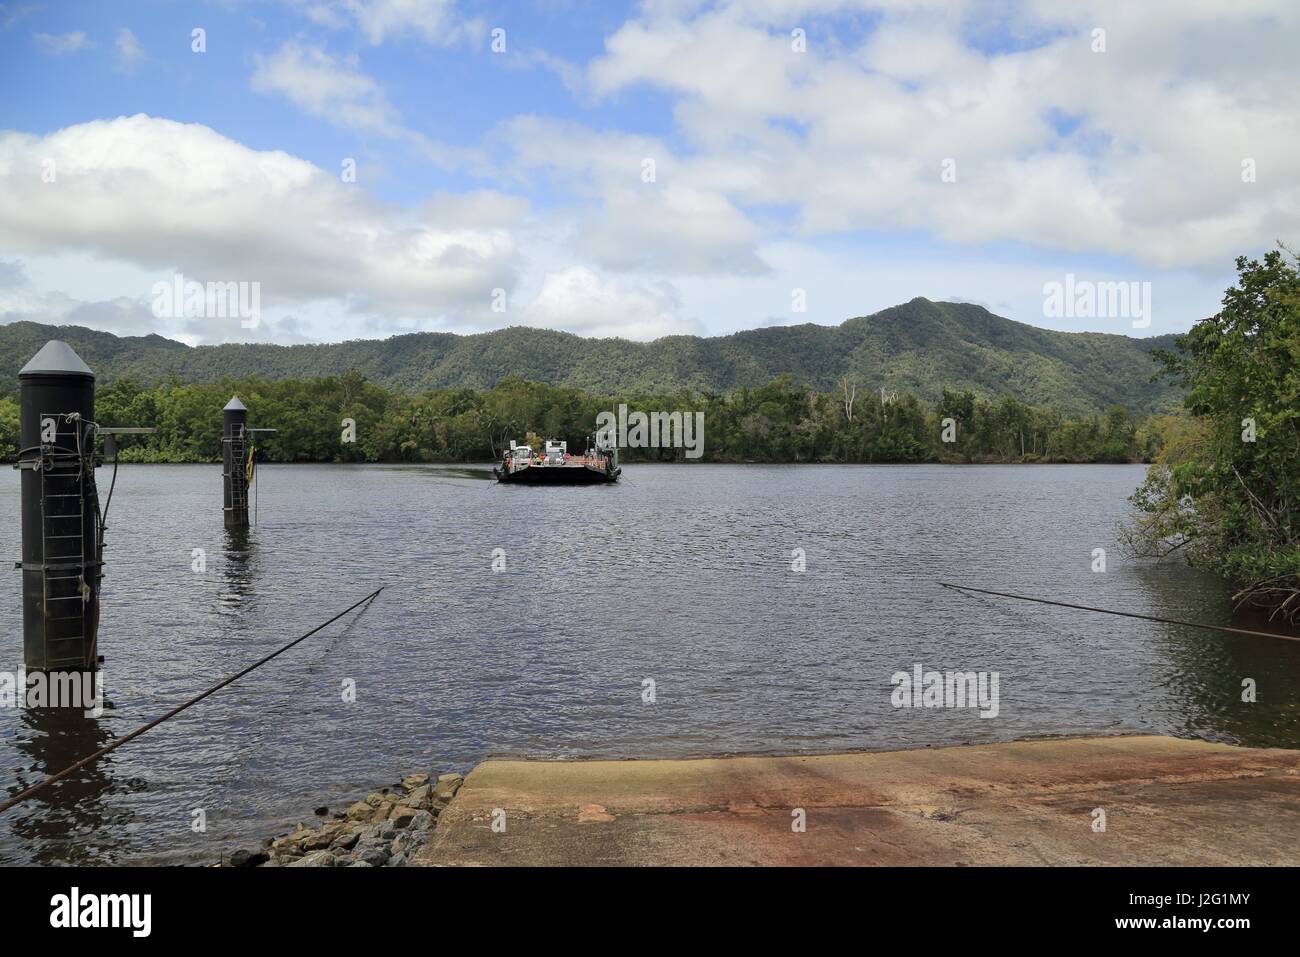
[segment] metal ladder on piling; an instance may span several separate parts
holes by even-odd
[[[42,443],[39,473],[41,507],[43,612],[46,668],[85,667],[86,629],[86,605],[90,592],[86,576],[89,571],[85,551],[86,530],[84,512],[86,459],[78,450],[78,432],[83,426],[80,418],[72,419],[66,414],[43,414],[41,420],[54,419],[56,426],[53,443]]]
[[[231,501],[230,505],[231,511],[242,511],[247,512],[248,506],[247,489],[248,485],[246,476],[247,436],[246,432],[241,430],[240,434],[231,436],[229,440],[231,453],[230,458],[232,472],[230,478]]]

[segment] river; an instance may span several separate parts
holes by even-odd
[[[245,534],[222,529],[220,466],[122,466],[109,515],[101,633],[107,707],[101,717],[0,708],[0,783],[10,794],[118,737],[323,621],[382,584],[379,599],[232,686],[0,818],[0,863],[202,863],[286,829],[320,804],[338,807],[411,770],[466,770],[485,755],[646,757],[918,747],[1043,735],[1143,731],[1254,745],[1300,747],[1300,645],[955,593],[936,585],[941,580],[1206,623],[1229,622],[1229,593],[1218,579],[1173,562],[1155,565],[1127,561],[1115,545],[1117,527],[1144,472],[1139,466],[629,466],[617,486],[555,489],[498,486],[485,469],[430,466],[263,466],[257,477],[257,525]],[[998,672],[997,717],[969,708],[895,708],[891,675],[923,669]],[[0,601],[1,669],[21,665],[20,574],[15,570]],[[0,557],[20,556],[17,474],[0,497]],[[1257,702],[1242,702],[1242,683],[1256,681]],[[1096,548],[1106,549],[1106,571],[1093,571]]]

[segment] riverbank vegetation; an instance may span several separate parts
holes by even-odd
[[[1137,554],[1161,557],[1181,552],[1194,564],[1218,571],[1237,584],[1237,602],[1262,606],[1292,621],[1300,621],[1300,280],[1296,257],[1285,250],[1271,252],[1261,261],[1237,259],[1238,284],[1226,292],[1220,314],[1200,322],[1177,341],[1177,352],[1160,353],[1164,373],[1186,387],[1189,416],[1167,432],[1146,479],[1132,498],[1138,512],[1125,532],[1128,545]]]
[[[704,412],[703,462],[790,462],[897,463],[922,462],[1151,462],[1160,444],[1160,419],[1136,418],[1119,405],[1093,415],[1071,416],[1006,398],[987,400],[969,392],[946,391],[933,407],[911,395],[883,392],[846,377],[837,393],[815,392],[782,376],[761,387],[720,394],[689,390],[610,397],[510,378],[490,390],[440,389],[409,395],[386,390],[355,373],[306,380],[269,381],[255,378],[196,384],[170,379],[150,388],[124,378],[97,390],[96,415],[102,425],[155,426],[157,435],[123,438],[121,460],[143,462],[211,462],[220,459],[221,407],[236,393],[250,409],[250,426],[278,430],[258,439],[263,458],[281,462],[469,462],[495,459],[512,438],[522,441],[528,433],[567,440],[578,451],[595,428],[598,413],[624,403],[635,412]],[[0,400],[0,453],[12,460],[17,448],[17,404],[13,398]],[[622,450],[623,461],[683,461],[683,448],[629,449]],[[355,421],[355,442],[343,442],[344,419]],[[953,423],[944,442],[944,419]]]

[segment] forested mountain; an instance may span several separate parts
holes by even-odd
[[[509,377],[575,388],[601,395],[676,391],[685,388],[721,393],[764,385],[784,373],[813,391],[836,391],[842,378],[850,375],[864,392],[886,387],[936,403],[944,390],[968,391],[985,398],[1009,397],[1078,414],[1120,405],[1140,414],[1177,408],[1181,397],[1169,382],[1152,382],[1151,348],[1171,346],[1173,336],[1137,340],[1121,335],[1049,331],[993,315],[981,306],[919,299],[834,326],[803,325],[760,328],[719,337],[672,336],[646,343],[617,339],[591,339],[556,331],[519,326],[475,335],[421,333],[324,345],[240,344],[192,347],[158,336],[120,337],[75,326],[56,327],[23,321],[0,326],[0,391],[14,390],[17,370],[51,337],[67,340],[96,372],[102,385],[126,377],[147,385],[173,374],[190,383],[230,378],[305,379],[356,371],[375,384],[409,393],[435,388],[491,388]]]

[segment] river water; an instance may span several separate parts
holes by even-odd
[[[9,794],[95,750],[327,619],[382,584],[381,597],[235,684],[0,818],[0,862],[201,863],[284,830],[322,804],[337,808],[412,770],[465,770],[485,755],[646,757],[918,747],[1043,735],[1144,731],[1254,745],[1300,747],[1300,645],[960,594],[937,586],[939,580],[1207,623],[1229,622],[1228,592],[1217,579],[1179,565],[1127,562],[1115,546],[1116,528],[1144,471],[1136,466],[630,466],[618,486],[550,489],[496,486],[485,469],[423,466],[264,466],[257,475],[258,522],[246,535],[222,529],[220,466],[122,466],[110,510],[101,633],[107,707],[101,717],[0,708],[0,784]],[[922,668],[999,673],[997,717],[969,708],[894,708],[892,674]],[[0,671],[21,666],[20,575],[15,570],[0,599]],[[20,556],[17,478],[0,497],[0,558]],[[1241,701],[1246,678],[1256,681],[1257,702]],[[1106,572],[1093,572],[1095,548],[1106,549]]]

